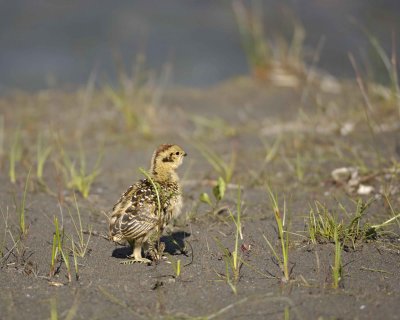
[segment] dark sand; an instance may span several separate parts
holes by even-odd
[[[29,226],[27,234],[11,252],[13,241],[7,232],[0,272],[0,319],[48,319],[55,306],[59,319],[175,319],[197,317],[221,319],[399,319],[400,267],[399,226],[394,223],[384,229],[393,233],[380,233],[376,240],[360,241],[343,251],[343,277],[338,289],[332,289],[333,243],[311,244],[307,234],[307,217],[316,199],[325,204],[334,214],[347,220],[339,206],[340,202],[352,215],[356,206],[353,200],[374,198],[361,223],[381,223],[391,217],[390,208],[379,192],[386,191],[395,212],[399,212],[399,174],[384,174],[399,161],[399,117],[394,106],[385,100],[376,98],[370,116],[374,134],[366,121],[362,99],[354,83],[341,83],[341,92],[326,92],[311,85],[307,99],[301,103],[304,88],[280,88],[271,84],[256,83],[248,79],[237,79],[209,89],[175,89],[167,92],[160,105],[143,112],[151,129],[151,137],[144,137],[140,130],[126,128],[122,116],[99,91],[84,103],[84,91],[72,93],[45,91],[32,95],[17,93],[1,99],[0,105],[5,121],[5,152],[1,165],[0,202],[3,215],[9,214],[9,230],[18,240],[18,220],[13,198],[21,199],[29,167],[35,164],[35,146],[38,133],[48,134],[53,150],[44,170],[45,191],[36,181],[33,169],[26,200],[26,221]],[[138,167],[148,167],[152,151],[159,143],[179,143],[190,156],[179,171],[184,189],[184,207],[182,215],[163,238],[167,245],[166,259],[154,266],[119,264],[130,250],[106,240],[108,224],[105,216],[123,191],[140,177]],[[66,151],[76,156],[81,142],[87,156],[89,169],[95,162],[100,149],[103,153],[100,174],[93,184],[88,200],[77,194],[84,229],[91,227],[97,233],[90,238],[86,256],[79,259],[79,281],[72,270],[72,283],[67,283],[65,262],[57,261],[57,275],[49,279],[52,242],[54,230],[53,215],[63,222],[66,234],[77,238],[68,210],[75,214],[73,195],[60,170],[61,157],[55,134]],[[212,194],[210,182],[219,177],[195,146],[199,141],[228,161],[232,152],[236,154],[236,164],[231,187],[219,205],[236,211],[237,184],[242,186],[243,211],[242,220],[244,240],[239,243],[250,250],[241,250],[244,261],[235,293],[222,277],[226,273],[223,253],[216,242],[232,251],[235,243],[235,227],[225,209],[214,215],[209,207],[198,200],[201,192]],[[267,237],[280,253],[273,212],[265,188],[267,182],[278,193],[281,206],[285,197],[291,223],[290,250],[291,280],[287,283],[281,282],[282,274],[263,236]],[[344,166],[358,166],[362,176],[375,175],[364,183],[376,189],[371,195],[361,196],[346,193],[343,187],[333,184],[331,170]],[[23,159],[17,166],[17,184],[11,184],[8,177],[8,155],[13,133],[20,124],[23,146]],[[175,277],[170,260],[182,262],[181,276]],[[275,142],[278,147],[275,156],[265,160]],[[346,124],[354,125],[354,129],[344,136]],[[6,222],[0,218],[1,241]],[[186,243],[186,256],[178,247]],[[66,249],[71,246],[66,238]],[[196,115],[203,117],[194,121]]]

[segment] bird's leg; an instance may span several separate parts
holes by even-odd
[[[133,248],[133,253],[126,257],[130,260],[126,260],[120,263],[124,264],[131,264],[136,262],[141,263],[151,263],[151,260],[142,257],[141,251],[142,247],[142,241],[135,240],[137,241],[129,241],[130,244]]]
[[[147,251],[150,256],[154,262],[155,260],[156,264],[159,260],[161,260],[163,253],[165,249],[165,243],[159,241],[159,240],[158,236],[156,239],[150,239],[148,243],[148,249]]]
[[[159,258],[160,260],[164,252],[165,248],[165,243],[163,242],[159,242],[158,245],[158,252]]]

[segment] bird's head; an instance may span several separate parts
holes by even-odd
[[[171,175],[174,171],[176,169],[182,164],[184,158],[187,154],[180,146],[171,144],[161,144],[155,151],[152,158],[151,168],[151,172],[154,177],[157,178],[163,179]]]

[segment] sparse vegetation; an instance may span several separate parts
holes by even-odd
[[[343,219],[339,220],[336,215],[329,211],[327,207],[319,202],[315,202],[315,208],[311,208],[310,211],[308,221],[308,234],[312,243],[320,243],[325,241],[334,242],[336,232],[340,242],[345,243],[350,243],[354,249],[357,241],[362,241],[375,238],[377,236],[376,232],[376,228],[372,228],[368,223],[362,223],[362,219],[372,201],[364,202],[360,199],[356,201],[355,213],[349,213],[343,205],[339,203],[339,207],[349,220],[347,224]]]
[[[88,198],[91,188],[91,187],[95,180],[99,175],[101,171],[100,166],[102,158],[102,152],[99,152],[96,162],[93,167],[92,171],[88,171],[87,166],[87,162],[86,155],[82,147],[80,147],[79,154],[79,165],[69,157],[61,146],[61,151],[63,158],[63,170],[65,178],[67,182],[67,187],[70,189],[79,191],[84,198]]]
[[[293,28],[292,40],[288,41],[285,36],[281,35],[267,36],[264,28],[263,7],[262,2],[256,1],[252,1],[248,8],[242,1],[236,0],[233,3],[233,9],[241,38],[243,48],[247,58],[248,63],[255,77],[264,80],[270,78],[272,69],[278,66],[288,68],[299,73],[304,73],[304,62],[303,51],[305,36],[305,30],[297,18],[291,15],[291,21]]]
[[[230,156],[230,161],[226,162],[222,157],[212,150],[204,145],[200,144],[195,144],[196,147],[207,161],[214,169],[218,176],[212,189],[213,198],[206,192],[201,192],[199,199],[200,201],[209,205],[211,209],[212,213],[218,212],[219,205],[221,200],[223,200],[226,194],[226,191],[231,182],[235,168],[236,162],[236,154],[232,153]]]
[[[73,236],[71,236],[71,241],[72,253],[74,262],[75,276],[76,281],[79,281],[79,271],[77,255],[75,244]]]
[[[370,230],[374,232],[374,234],[378,233],[379,232],[384,228],[389,226],[395,222],[396,222],[399,230],[400,230],[400,212],[395,210],[392,204],[389,200],[387,195],[384,195],[385,199],[386,202],[390,210],[391,218],[390,218],[383,222],[379,224],[371,225]]]
[[[249,64],[255,77],[263,79],[291,70],[300,87],[289,90],[241,76],[213,88],[191,89],[172,88],[164,107],[158,108],[164,88],[138,58],[133,73],[119,73],[120,81],[115,87],[100,88],[93,77],[85,90],[79,89],[77,93],[44,90],[37,94],[13,93],[0,101],[0,168],[3,172],[0,196],[0,266],[5,290],[0,291],[0,309],[3,318],[29,318],[31,311],[41,318],[72,320],[76,318],[201,319],[272,317],[304,319],[325,317],[352,318],[366,314],[376,318],[388,318],[395,310],[400,280],[398,269],[400,222],[400,145],[396,135],[400,126],[396,113],[400,106],[397,59],[386,50],[388,44],[369,37],[374,51],[385,67],[386,87],[376,84],[363,72],[364,61],[354,63],[359,91],[353,81],[342,81],[326,75],[341,88],[339,92],[322,90],[326,78],[313,82],[318,67],[308,70],[306,88],[302,87],[304,30],[294,22],[294,43],[274,37],[255,2],[235,0],[233,5]],[[163,242],[151,248],[153,238],[143,245],[144,255],[159,263],[123,265],[118,263],[131,253],[129,246],[112,244],[108,232],[109,212],[126,183],[133,182],[132,172],[145,157],[150,147],[158,143],[192,142],[199,152],[189,150],[182,182],[182,217],[150,234]],[[147,171],[140,169],[141,174],[149,180],[160,218],[167,211],[163,207],[165,193]],[[134,215],[138,207],[132,207],[129,194],[121,203],[121,213],[129,206]],[[332,170],[337,168],[348,174],[348,179],[335,179]],[[60,138],[58,148],[49,137],[55,127]],[[102,154],[92,147],[104,140],[104,164]],[[368,301],[360,300],[354,292],[368,292]],[[158,259],[165,250],[168,261]],[[344,299],[343,308],[333,308]],[[241,198],[245,193],[246,212]],[[77,311],[79,303],[88,307]],[[58,203],[61,212],[53,214]],[[186,219],[192,207],[192,219]],[[143,197],[150,196],[147,187]]]
[[[25,183],[24,191],[22,197],[19,204],[15,203],[17,213],[18,213],[19,226],[20,236],[22,237],[26,235],[28,230],[28,228],[26,224],[25,216],[26,210],[26,197],[30,178],[30,174],[31,170],[29,170]]]
[[[59,254],[61,254],[60,252],[60,248],[62,248],[62,240],[64,236],[64,234],[61,235],[59,226],[58,219],[57,217],[54,217],[54,223],[55,231],[53,235],[52,250],[51,260],[50,271],[50,277],[54,276],[56,271],[56,267],[55,266],[58,259]]]
[[[91,238],[92,228],[90,225],[88,228],[88,233],[87,238],[85,241],[84,231],[82,225],[81,215],[78,203],[75,194],[74,195],[75,209],[75,213],[76,217],[75,218],[71,211],[69,207],[67,209],[75,230],[75,233],[78,239],[76,242],[73,240],[73,236],[71,236],[71,242],[73,242],[73,254],[78,256],[82,258],[87,254],[89,242]]]
[[[169,262],[170,262],[173,268],[174,272],[174,276],[175,278],[179,278],[181,274],[181,260],[179,259],[175,259],[171,257],[170,259],[169,257]]]
[[[342,249],[342,244],[339,238],[339,236],[337,228],[335,228],[334,233],[334,241],[335,249],[334,260],[334,264],[332,267],[333,287],[335,289],[339,288],[339,283],[342,277],[342,259],[341,255]]]
[[[231,288],[233,293],[237,295],[237,284],[240,278],[240,270],[242,266],[242,262],[238,264],[237,256],[235,251],[231,252],[229,249],[224,247],[218,239],[216,239],[216,242],[222,255],[223,260],[225,265],[225,273],[221,273],[217,272],[217,274],[220,278],[224,279]]]
[[[171,67],[167,64],[158,80],[154,75],[146,66],[146,58],[144,54],[138,54],[133,69],[132,74],[127,73],[121,63],[118,72],[118,87],[114,88],[111,86],[105,86],[105,92],[112,105],[122,116],[126,128],[130,130],[137,130],[146,138],[151,138],[153,134],[152,129],[152,125],[154,121],[154,117],[161,101],[165,85],[168,80]]]
[[[72,255],[76,281],[79,281],[79,267],[78,258],[84,258],[88,252],[88,248],[92,233],[92,227],[88,226],[88,234],[86,240],[82,224],[81,215],[76,197],[74,194],[75,206],[75,215],[67,206],[68,214],[74,227],[75,234],[78,240],[75,240],[74,234],[65,232],[64,226],[60,226],[58,218],[55,215],[53,221],[55,230],[53,234],[52,249],[50,269],[49,276],[52,277],[57,273],[60,266],[57,269],[56,264],[58,262],[64,262],[67,272],[67,278],[70,283],[72,280],[72,273],[70,259],[70,255]],[[63,213],[61,205],[59,203],[61,216],[63,217]],[[72,244],[70,248],[66,247],[68,243]]]
[[[54,275],[56,271],[56,264],[58,255],[58,251],[59,235],[58,221],[56,217],[54,217],[55,233],[54,231],[52,245],[51,258],[50,271],[49,273],[50,277],[54,276]]]
[[[40,134],[38,136],[36,150],[37,159],[36,162],[36,177],[38,181],[43,183],[43,172],[45,164],[47,160],[50,155],[52,149],[51,146],[50,146],[43,142],[43,136],[44,135]]]
[[[213,214],[217,211],[220,201],[224,198],[226,190],[226,184],[224,180],[220,176],[217,181],[217,183],[213,188],[212,190],[213,196],[214,201],[213,202],[208,194],[209,193],[204,192],[200,194],[200,201],[207,204],[211,207]]]
[[[226,162],[220,155],[211,149],[204,145],[200,144],[195,144],[196,147],[207,161],[214,169],[218,175],[222,178],[226,185],[231,182],[235,168],[236,160],[236,154],[232,153],[230,157],[230,161]]]
[[[389,103],[396,107],[398,112],[398,116],[400,117],[400,89],[398,75],[398,69],[396,53],[396,44],[394,32],[392,35],[392,52],[390,56],[383,47],[378,39],[370,32],[364,28],[363,29],[369,40],[373,48],[383,64],[386,70],[390,85],[390,96],[385,95]],[[375,92],[380,92],[385,91],[382,87],[375,86]]]
[[[17,162],[18,164],[21,159],[22,155],[22,148],[21,139],[20,134],[21,136],[20,130],[18,127],[14,133],[14,134],[12,143],[9,155],[9,177],[11,182],[14,183],[16,182],[16,168]]]
[[[52,252],[50,270],[50,277],[54,276],[56,272],[56,268],[55,265],[58,260],[62,259],[66,267],[67,271],[67,276],[68,282],[72,282],[72,277],[71,268],[68,255],[65,251],[64,246],[64,240],[65,236],[63,227],[60,229],[58,218],[54,216],[54,223],[55,231],[53,237]]]
[[[293,160],[289,160],[288,158],[284,157],[284,161],[285,161],[290,171],[294,173],[296,177],[299,182],[303,182],[305,175],[305,163],[304,158],[299,154],[301,153],[297,153],[295,159]]]
[[[11,255],[15,258],[14,264],[23,264],[25,259],[26,249],[23,243],[24,234],[22,234],[20,228],[16,231],[10,221],[12,218],[9,213],[9,207],[6,207],[6,211],[5,214],[2,207],[0,205],[0,209],[2,216],[4,225],[3,238],[2,236],[0,247],[0,267],[2,267],[4,262],[8,261]]]
[[[264,159],[264,163],[267,164],[274,160],[277,157],[279,149],[280,149],[282,140],[282,136],[278,136],[275,140],[271,145],[269,145],[265,142],[263,142],[264,146],[266,150],[265,158]]]
[[[279,263],[279,265],[283,273],[282,281],[287,283],[290,279],[289,258],[289,239],[288,224],[286,214],[286,203],[284,200],[283,208],[283,212],[279,209],[278,196],[274,194],[270,186],[267,186],[267,189],[274,215],[280,241],[281,256],[277,254],[277,253],[273,246],[266,236],[264,234],[263,236],[269,247],[271,251]]]
[[[238,187],[237,200],[236,218],[229,208],[229,213],[235,227],[235,240],[233,252],[223,246],[221,242],[216,238],[216,242],[222,254],[223,259],[225,264],[225,274],[219,274],[219,276],[223,277],[229,285],[234,293],[237,294],[237,290],[236,285],[240,278],[240,272],[243,264],[239,252],[239,241],[243,240],[241,218],[241,208],[242,204],[241,195],[241,189]]]
[[[237,128],[236,128],[225,121],[221,118],[217,117],[206,117],[199,115],[195,115],[190,118],[195,125],[195,129],[194,136],[199,137],[204,137],[208,139],[208,140],[221,137],[221,136],[230,137],[237,135]]]

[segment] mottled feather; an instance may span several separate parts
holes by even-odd
[[[178,176],[174,170],[181,165],[183,158],[186,154],[178,145],[160,145],[154,153],[151,162],[150,174],[151,179],[143,179],[128,188],[128,189],[120,198],[113,208],[109,227],[111,239],[116,242],[127,241],[134,246],[134,256],[137,261],[144,261],[140,254],[141,245],[147,241],[152,242],[160,237],[164,228],[171,220],[171,219],[179,214],[182,206],[182,199]]]
[[[113,208],[113,214],[111,218],[110,231],[111,235],[115,241],[120,241],[125,238],[133,239],[141,237],[159,225],[161,219],[157,217],[158,209],[158,201],[153,186],[149,180],[143,179],[134,185],[129,187],[127,191],[123,194]]]

